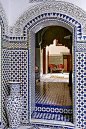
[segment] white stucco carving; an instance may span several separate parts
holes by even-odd
[[[84,11],[80,8],[70,3],[61,1],[55,1],[53,2],[47,2],[39,3],[33,6],[23,13],[18,19],[15,23],[14,26],[10,27],[9,32],[10,35],[13,36],[22,36],[23,34],[23,27],[31,20],[41,14],[47,13],[51,13],[55,12],[56,13],[60,13],[65,14],[76,20],[80,23],[81,23],[82,28],[82,32],[85,36],[86,32],[86,12]]]
[[[3,8],[1,2],[0,5],[0,16],[2,19],[2,20],[0,18],[1,22],[3,19],[3,22],[5,27],[5,35],[8,35],[8,24],[5,12]]]

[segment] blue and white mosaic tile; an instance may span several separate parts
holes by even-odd
[[[11,62],[10,69],[10,81],[17,82],[21,82],[20,91],[20,92],[24,99],[24,110],[22,114],[22,123],[26,123],[27,125],[28,121],[28,51],[26,50],[11,50],[10,53],[10,64]]]
[[[29,65],[30,70],[29,73],[29,77],[28,76],[28,51],[26,50],[10,50],[12,49],[18,49],[22,48],[23,49],[27,49],[27,42],[22,43],[24,42],[23,41],[27,41],[27,37],[28,33],[27,34],[27,29],[31,29],[31,25],[33,28],[33,25],[40,21],[43,21],[44,19],[49,20],[51,17],[51,15],[53,19],[57,19],[57,21],[61,21],[61,20],[68,25],[73,26],[71,27],[76,28],[76,34],[74,30],[74,40],[76,40],[76,46],[77,51],[80,51],[80,52],[76,52],[75,57],[76,63],[76,65],[74,61],[73,65],[75,66],[75,70],[76,70],[74,74],[76,74],[75,81],[76,79],[76,87],[74,84],[76,94],[74,97],[74,102],[76,99],[76,104],[74,109],[76,113],[73,115],[75,115],[76,123],[75,123],[78,128],[86,129],[86,112],[85,110],[86,106],[85,102],[86,96],[85,91],[86,87],[86,80],[85,76],[86,70],[86,53],[81,51],[85,50],[86,50],[86,46],[84,42],[86,40],[86,36],[82,36],[81,29],[81,25],[80,23],[69,16],[63,14],[57,13],[46,13],[38,16],[28,22],[24,29],[23,37],[10,37],[9,40],[12,41],[22,41],[20,44],[18,42],[14,43],[9,43],[9,46],[8,46],[7,42],[5,42],[3,43],[3,47],[8,47],[10,52],[10,81],[21,81],[21,88],[20,90],[21,94],[24,98],[24,109],[25,109],[22,116],[22,123],[26,124],[28,123],[28,119],[31,114],[30,113],[28,117],[28,113],[29,109],[28,110],[28,105],[31,104],[31,106],[35,104],[34,103],[34,98],[35,94],[31,94],[28,98],[28,79],[30,77],[31,80],[30,81],[29,79],[31,85],[30,84],[29,94],[30,92],[34,93],[34,87],[31,87],[32,84],[33,85],[35,85],[35,81],[33,81],[32,77],[35,78],[33,74],[35,74],[34,73],[31,68],[31,65],[34,66],[34,62],[33,57],[34,53],[34,46],[30,46],[31,51],[30,49],[29,58],[30,56]],[[8,62],[6,62],[6,58],[9,57],[8,55],[8,51],[7,50],[3,50],[3,57],[4,59],[2,61],[2,74],[3,72],[2,79],[2,111],[3,113],[2,118],[3,116],[2,121],[3,125],[6,125],[7,122],[5,109],[4,104],[5,98],[7,97],[8,93],[8,89],[7,84],[9,80],[9,72],[8,59],[7,60]],[[9,38],[4,35],[4,30],[3,32],[3,37],[5,38]],[[78,42],[77,41],[81,41],[79,40],[83,40],[83,42],[82,44]],[[74,128],[72,127],[64,127],[64,129],[70,128]],[[48,127],[53,128],[58,128],[56,127],[50,126]],[[31,98],[29,97],[33,97],[33,100],[30,100]],[[28,100],[29,98],[30,103],[28,104]],[[29,39],[29,44],[31,45],[31,43]],[[37,127],[37,124],[33,124],[36,125]],[[41,24],[41,23],[42,22],[38,23]],[[33,106],[33,110],[34,108],[34,106]],[[44,124],[43,127],[45,127]],[[32,107],[29,107],[30,108],[32,108]],[[61,126],[60,128],[62,128]],[[75,44],[75,41],[74,42]],[[74,52],[75,54],[75,51]],[[75,110],[76,109],[78,110]]]
[[[10,88],[10,94],[6,99],[5,103],[6,107],[6,110],[9,122],[9,127],[12,128],[17,128],[21,126],[21,119],[23,107],[23,98],[24,97],[20,96],[20,82],[9,82]]]
[[[9,45],[9,49],[15,49],[13,50],[18,49],[28,49],[28,43],[24,41],[25,42],[21,42],[15,41],[17,42],[10,42]]]
[[[2,127],[6,126],[7,123],[7,119],[5,105],[5,101],[7,97],[9,94],[8,82],[9,80],[9,51],[8,53],[7,49],[2,49]]]
[[[77,21],[70,17],[66,15],[58,13],[45,13],[43,14],[42,14],[36,17],[27,23],[27,24],[24,28],[24,36],[28,36],[27,35],[26,31],[27,32],[26,30],[33,25],[35,24],[33,23],[37,23],[39,21],[43,20],[47,19],[47,20],[51,19],[52,16],[54,18],[51,20],[57,19],[59,21],[63,21],[63,22],[68,24],[70,27],[70,25],[74,27],[75,25],[76,29],[77,39],[78,40],[82,39],[81,28],[80,22],[79,24]],[[43,18],[44,18],[45,19],[43,19]]]
[[[86,92],[85,94],[86,88],[86,53],[84,52],[77,52],[76,55],[76,102],[77,116],[76,115],[77,121],[77,127],[82,128],[82,129],[86,128],[86,114],[85,116],[86,112],[86,110],[85,112],[86,108],[86,103],[85,105],[86,101],[85,103],[86,97]]]
[[[80,51],[86,51],[86,43],[78,43],[77,46],[77,50]]]

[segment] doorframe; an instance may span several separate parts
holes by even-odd
[[[74,48],[75,44],[75,37],[74,33],[75,35],[76,26],[73,25],[67,22],[60,19],[60,20],[56,18],[56,20],[53,16],[53,18],[49,18],[43,19],[37,22],[32,26],[31,26],[29,30],[28,28],[29,40],[29,60],[31,60],[30,62],[29,63],[29,76],[30,74],[29,79],[29,92],[30,90],[29,99],[29,108],[30,106],[29,114],[30,122],[31,120],[31,113],[33,110],[34,108],[35,110],[35,103],[34,103],[35,101],[32,95],[33,94],[35,94],[35,90],[33,90],[35,87],[35,82],[34,84],[35,80],[35,75],[34,77],[35,72],[34,68],[31,68],[32,64],[30,63],[33,62],[34,62],[35,65],[35,62],[33,61],[32,60],[31,56],[32,57],[34,56],[35,58],[34,47],[35,49],[35,33],[39,32],[35,30],[37,29],[35,28],[39,28],[38,27],[42,29],[44,27],[52,25],[57,25],[53,22],[54,20],[56,24],[56,21],[58,24],[58,21],[62,23],[67,25],[72,28],[73,34],[73,40],[74,38],[73,43],[73,54],[72,54],[74,57],[75,53],[75,46]],[[73,116],[74,114],[73,119],[75,124],[76,122],[76,118],[75,120],[76,116],[76,103],[75,96],[73,98]],[[74,92],[75,83],[75,80],[73,80],[74,84],[73,82],[73,95],[76,95],[74,94],[75,90]],[[75,75],[75,63],[73,60],[74,63],[72,64],[74,65],[73,69],[74,77]],[[33,80],[31,81],[32,75],[34,78],[34,82]],[[49,24],[45,24],[47,23],[45,21],[49,22]],[[31,105],[34,105],[32,108]]]

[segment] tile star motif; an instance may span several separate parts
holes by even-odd
[[[86,117],[85,119],[84,114],[85,108],[84,101],[85,91],[84,93],[85,87],[85,74],[84,76],[85,72],[82,70],[85,69],[85,62],[84,61],[86,53],[84,52],[79,52],[81,53],[77,52],[76,55],[77,57],[78,67],[76,67],[78,71],[77,76],[77,84],[76,82],[77,86],[77,94],[78,92],[77,97],[77,107],[78,105],[77,111],[78,109],[77,116],[78,116],[77,123],[78,121],[77,125],[83,127],[84,129],[85,125],[86,124],[82,124],[85,123]]]
[[[27,79],[27,76],[28,72],[27,74],[28,70],[27,66],[28,60],[27,62],[28,51],[26,50],[14,50],[12,51],[11,49],[10,54],[11,65],[10,69],[11,73],[10,77],[10,81],[20,81],[21,83],[20,92],[24,99],[24,102],[26,105],[24,108],[23,114],[22,117],[22,123],[27,123],[28,119],[28,99],[26,98],[27,94],[28,83]],[[27,112],[27,116],[26,113],[24,113],[25,110]]]

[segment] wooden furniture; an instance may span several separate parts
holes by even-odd
[[[64,70],[64,65],[62,64],[57,65],[57,68],[56,65],[52,64],[48,66],[50,67],[50,72],[52,73],[54,71],[62,71],[62,75]]]
[[[63,59],[64,71],[69,72],[71,70],[72,66],[72,58],[71,54],[67,55],[63,55]]]
[[[63,74],[64,68],[52,68],[50,69],[52,74],[53,71],[62,71],[62,75]]]

